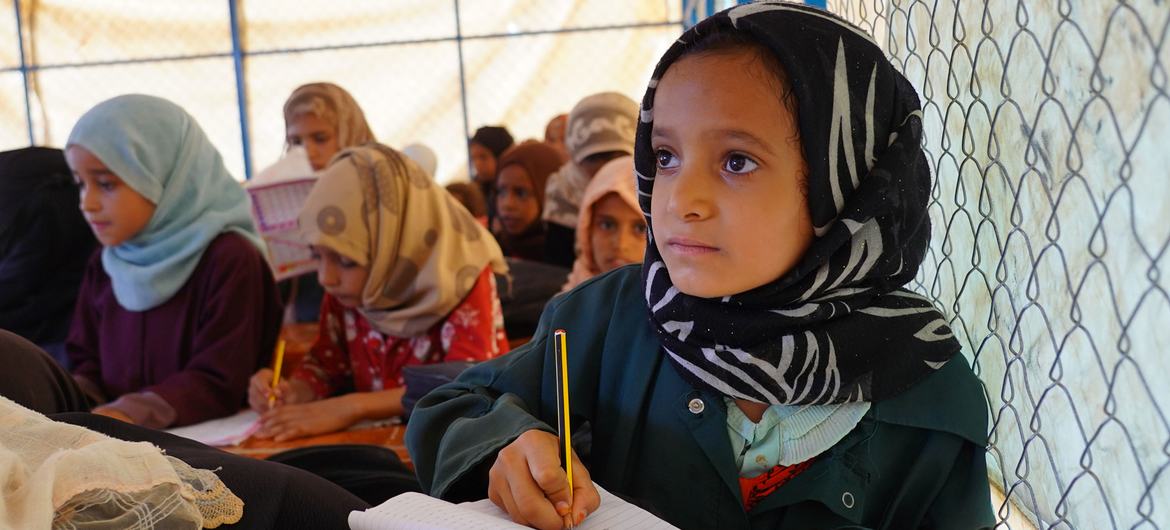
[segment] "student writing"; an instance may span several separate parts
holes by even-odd
[[[929,172],[921,147],[922,126],[917,95],[865,33],[826,12],[789,4],[753,3],[719,13],[686,32],[662,57],[643,100],[634,155],[640,202],[651,235],[643,264],[606,273],[551,301],[534,340],[504,358],[481,364],[418,402],[405,436],[421,483],[431,495],[447,498],[489,497],[518,522],[539,528],[561,528],[565,516],[578,523],[599,503],[591,479],[683,528],[990,528],[993,524],[985,464],[986,400],[943,316],[927,299],[902,287],[914,277],[929,241]],[[590,424],[592,444],[577,447],[571,496],[557,455],[550,333],[559,327],[571,332],[569,367],[574,425]]]
[[[413,162],[386,146],[374,144],[343,150],[324,171],[308,196],[299,218],[299,229],[317,261],[317,278],[326,292],[321,311],[319,333],[303,364],[278,383],[276,408],[267,407],[273,371],[263,368],[251,378],[248,403],[264,415],[257,436],[279,440],[336,431],[362,420],[393,417],[402,413],[403,367],[411,364],[489,359],[509,351],[493,274],[507,272],[499,247],[489,233]]]

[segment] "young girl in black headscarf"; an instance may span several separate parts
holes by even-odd
[[[993,526],[985,459],[987,401],[942,314],[925,298],[903,287],[916,273],[928,246],[930,177],[921,145],[921,114],[917,94],[865,33],[826,12],[791,4],[752,3],[717,14],[684,34],[659,63],[642,104],[634,155],[639,199],[650,233],[644,262],[597,277],[549,304],[534,340],[506,357],[478,366],[417,404],[406,437],[419,478],[431,495],[447,498],[488,497],[521,524],[553,529],[578,523],[600,503],[592,480],[684,528],[981,528]],[[555,429],[557,400],[551,332],[567,329],[570,417],[576,429],[588,425],[591,442],[575,440],[572,491],[560,464]]]

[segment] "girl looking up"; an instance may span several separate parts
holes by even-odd
[[[650,235],[642,268],[623,266],[550,301],[534,339],[505,358],[482,364],[419,400],[405,438],[420,482],[431,495],[451,499],[488,497],[519,523],[550,530],[580,523],[600,502],[593,480],[683,528],[805,529],[810,528],[989,528],[994,526],[986,468],[987,408],[984,392],[941,313],[924,297],[903,287],[916,275],[929,241],[930,172],[923,152],[921,112],[917,94],[864,32],[825,11],[784,3],[751,3],[716,14],[685,33],[661,58],[642,103],[634,153],[640,204]],[[588,421],[591,437],[574,441],[572,491],[561,464],[555,425],[558,404],[551,335],[558,328],[568,331],[569,419],[579,428]]]
[[[626,156],[609,162],[601,168],[588,185],[583,196],[576,237],[580,251],[563,290],[568,291],[589,278],[621,266],[642,262],[646,244],[646,223],[638,206],[632,157]]]

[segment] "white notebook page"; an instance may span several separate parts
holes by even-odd
[[[407,493],[395,497],[369,510],[351,512],[348,520],[351,530],[428,530],[451,529],[484,530],[509,530],[527,528],[512,522],[505,512],[486,499],[468,503],[455,504],[418,493]],[[676,528],[646,511],[617,497],[595,484],[601,499],[600,507],[575,528],[583,530],[620,530],[624,529],[653,530],[677,530]]]

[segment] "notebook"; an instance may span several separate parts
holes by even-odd
[[[234,415],[187,426],[169,429],[166,432],[201,442],[207,445],[218,447],[236,445],[245,440],[259,428],[259,416],[256,412],[249,410],[244,410]]]
[[[259,233],[267,244],[269,261],[272,266],[275,278],[281,280],[316,270],[308,248],[300,239],[297,230],[297,216],[316,180],[303,148],[298,146],[291,149],[279,160],[245,185],[251,199],[252,215]]]
[[[451,529],[482,530],[512,530],[529,528],[512,522],[505,512],[500,509],[488,499],[472,502],[456,504],[417,493],[411,492],[394,497],[371,509],[351,512],[348,519],[351,530],[428,530]],[[676,528],[646,511],[610,493],[595,483],[601,499],[600,507],[575,528],[583,530],[618,530],[627,529],[650,530],[677,530]]]

